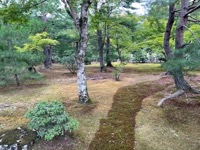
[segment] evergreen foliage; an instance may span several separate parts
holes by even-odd
[[[188,72],[186,71],[199,70],[200,68],[200,45],[197,43],[195,42],[189,45],[188,45],[180,51],[181,50],[174,50],[172,55],[174,56],[168,60],[168,61],[163,64],[164,69],[168,71],[173,74],[177,72],[177,70],[183,69],[183,71]]]
[[[36,131],[39,137],[41,137],[48,141],[59,135],[62,135],[67,131],[71,132],[78,128],[78,121],[69,117],[70,116],[66,113],[64,105],[60,102],[58,101],[54,101],[50,102],[40,101],[42,102],[37,103],[35,107],[27,112],[25,115],[26,117],[30,119],[29,128]]]
[[[34,54],[34,55],[29,52],[24,53],[22,54],[13,50],[11,51],[6,51],[0,50],[0,85],[4,85],[12,83],[15,81],[17,82],[17,85],[20,85],[20,81],[27,78],[32,79],[40,79],[42,76],[38,74],[34,74],[28,70],[29,67],[37,64],[41,62],[42,58],[43,57],[40,57],[36,54]],[[17,75],[17,79],[16,77]]]

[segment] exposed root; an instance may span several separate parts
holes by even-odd
[[[185,91],[183,90],[178,90],[178,91],[160,100],[158,104],[159,107],[162,107],[163,103],[168,100],[172,99],[181,95],[185,93]]]

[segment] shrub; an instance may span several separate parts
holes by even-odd
[[[123,69],[125,65],[125,63],[120,63],[120,64],[116,66],[113,72],[113,76],[114,76],[116,81],[117,81],[121,80],[119,78],[120,76],[123,71]]]
[[[64,56],[61,60],[62,64],[64,64],[72,74],[75,74],[78,68],[77,67],[76,60],[75,62],[75,57],[73,56],[67,56],[69,57]]]
[[[29,128],[36,131],[39,137],[43,138],[48,141],[53,139],[54,137],[59,135],[63,135],[65,131],[67,131],[71,132],[78,128],[78,121],[69,117],[70,116],[66,113],[65,108],[62,103],[58,101],[54,101],[50,102],[40,101],[42,102],[37,103],[35,107],[27,112],[25,115],[25,117],[30,119]]]

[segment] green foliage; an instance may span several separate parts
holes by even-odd
[[[61,58],[61,63],[65,65],[72,74],[75,74],[78,68],[77,67],[76,60],[75,62],[75,57],[73,56],[66,56],[68,57],[65,56]]]
[[[41,51],[43,50],[43,46],[48,45],[55,45],[59,44],[59,42],[55,40],[53,40],[50,38],[48,38],[48,34],[47,32],[43,32],[41,33],[37,33],[37,34],[33,36],[29,36],[29,40],[32,42],[24,44],[25,45],[21,48],[16,46],[14,47],[18,50],[17,51],[21,52],[30,51]]]
[[[35,107],[27,112],[25,115],[25,117],[30,119],[29,128],[36,131],[38,135],[46,140],[51,140],[55,137],[59,135],[63,135],[65,131],[67,131],[71,132],[78,128],[78,121],[69,117],[70,116],[66,113],[64,105],[60,102],[59,101],[55,101],[49,102],[42,101],[38,103],[37,103]]]
[[[23,53],[19,53],[15,51],[4,51],[0,50],[0,85],[3,85],[11,83],[15,80],[14,75],[16,74],[19,76],[20,80],[27,79],[40,79],[41,77],[42,76],[36,73],[33,76],[33,73],[28,71],[28,67],[35,65],[39,63],[40,63],[42,58],[38,57],[37,54],[32,55],[30,52]]]
[[[147,59],[147,52],[143,49],[139,50],[138,50],[134,52],[133,53],[134,59],[136,62],[145,63]]]
[[[163,64],[164,69],[172,73],[176,73],[178,71],[176,70],[184,69],[182,70],[186,72],[188,71],[195,70],[199,70],[200,68],[200,45],[199,45],[195,42],[187,46],[183,49],[180,50],[180,49],[174,51],[173,53],[173,57],[167,61],[167,62]]]
[[[113,76],[114,76],[116,81],[117,81],[121,80],[119,79],[121,74],[123,71],[123,69],[125,65],[125,63],[120,63],[120,64],[116,66],[113,72]]]

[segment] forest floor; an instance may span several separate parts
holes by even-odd
[[[90,144],[94,139],[95,135],[98,131],[101,121],[109,117],[109,111],[111,111],[115,102],[114,96],[118,89],[129,86],[134,86],[142,91],[143,94],[150,93],[143,97],[140,104],[140,110],[136,116],[135,124],[135,149],[140,150],[196,150],[200,149],[200,96],[190,94],[184,95],[178,98],[165,103],[163,108],[157,107],[158,101],[167,95],[175,91],[174,84],[169,76],[163,76],[163,72],[159,64],[127,64],[124,69],[119,81],[115,81],[112,72],[113,68],[108,68],[106,73],[100,73],[99,71],[98,64],[93,64],[86,67],[88,89],[92,104],[84,105],[77,103],[77,88],[76,75],[72,75],[63,65],[53,64],[52,69],[46,70],[39,68],[40,73],[44,75],[44,79],[37,81],[27,81],[20,87],[10,86],[0,87],[0,106],[6,105],[9,107],[0,107],[0,131],[2,131],[22,126],[27,126],[28,122],[24,117],[25,112],[30,108],[34,107],[37,102],[41,100],[60,100],[65,104],[67,111],[71,117],[76,118],[79,122],[79,129],[70,136],[65,135],[48,142],[41,140],[37,141],[31,150],[37,150],[41,149],[46,150],[86,150]],[[199,73],[194,73],[186,78],[196,87],[200,87],[199,83],[200,79]],[[144,82],[149,83],[149,85],[157,87],[157,91],[151,93],[151,89],[144,88]],[[164,88],[157,86],[163,83],[167,83]],[[134,91],[128,91],[133,95]]]

